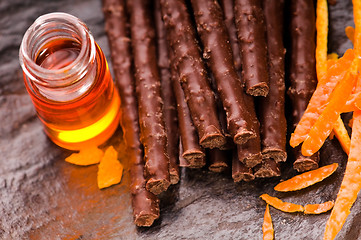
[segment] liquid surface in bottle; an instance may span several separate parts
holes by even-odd
[[[55,42],[51,43],[44,48],[40,53],[36,59],[36,63],[42,67],[51,70],[57,70],[65,67],[75,61],[78,56],[80,52],[81,46],[77,43],[73,41],[65,39],[60,39]]]
[[[85,93],[76,98],[69,101],[57,101],[51,100],[41,95],[41,91],[38,88],[38,94],[30,94],[31,97],[40,119],[44,124],[47,135],[58,145],[67,149],[78,150],[89,145],[99,145],[105,142],[114,132],[118,126],[119,118],[120,99],[116,88],[115,88],[104,56],[98,45],[95,46],[97,50],[95,68],[95,78]],[[61,69],[70,64],[76,59],[80,51],[80,45],[71,41],[58,40],[50,43],[40,52],[35,61],[39,65],[47,69]],[[32,89],[37,89],[34,84]]]

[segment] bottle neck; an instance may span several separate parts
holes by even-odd
[[[51,13],[39,17],[30,27],[25,34],[21,44],[19,56],[21,66],[23,70],[27,86],[37,95],[55,101],[63,102],[72,100],[79,97],[87,91],[91,86],[96,76],[96,49],[94,40],[87,27],[77,18],[68,14],[62,13]]]

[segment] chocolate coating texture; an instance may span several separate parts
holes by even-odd
[[[126,16],[125,8],[125,4],[123,0],[103,0],[103,10],[105,17],[105,28],[108,36],[111,52],[115,80],[118,87],[121,100],[121,111],[126,114],[121,115],[120,123],[122,127],[124,140],[128,149],[128,153],[130,165],[130,189],[132,196],[132,202],[134,222],[138,226],[149,226],[153,224],[154,220],[159,218],[160,213],[159,208],[159,200],[155,195],[145,189],[145,185],[146,181],[144,177],[144,163],[142,146],[139,139],[139,128],[137,102],[135,94],[135,87],[133,73],[131,69],[132,61],[130,46],[130,42],[128,30],[126,26],[128,20]]]
[[[272,158],[278,162],[285,162],[287,157],[286,148],[286,142],[287,124],[285,114],[285,64],[284,60],[285,54],[285,48],[283,42],[283,22],[284,0],[263,0],[263,6],[267,31],[267,40],[269,65],[269,94],[264,98],[259,99],[258,104],[258,114],[261,125],[260,129],[261,134],[262,154],[267,158]]]
[[[155,0],[154,15],[156,32],[156,36],[158,61],[158,65],[160,73],[161,85],[161,94],[163,101],[163,112],[164,118],[167,137],[167,153],[169,157],[169,166],[170,180],[171,184],[176,184],[179,180],[179,168],[178,164],[179,154],[179,135],[176,102],[173,89],[170,70],[170,62],[168,54],[167,38],[164,23],[162,19],[159,0]]]
[[[203,147],[199,143],[199,139],[197,130],[194,125],[190,113],[190,111],[185,99],[184,93],[180,84],[179,79],[179,75],[176,67],[174,63],[174,53],[169,50],[171,77],[173,89],[175,95],[177,106],[178,119],[178,123],[180,135],[180,143],[179,145],[181,153],[181,157],[180,160],[184,160],[188,163],[181,165],[190,167],[197,166],[204,166],[206,162],[205,157],[205,151]],[[169,49],[171,49],[169,45]]]
[[[261,143],[259,129],[259,123],[255,111],[254,101],[253,97],[247,94],[243,94],[244,98],[246,102],[246,106],[256,127],[255,138],[249,140],[247,143],[237,146],[237,150],[234,155],[238,156],[239,161],[247,167],[253,167],[261,163],[262,159],[261,150]],[[228,23],[226,25],[228,32],[231,46],[238,46],[238,38],[237,40],[235,21],[234,2],[231,0],[222,0],[223,11],[224,17]],[[242,59],[240,56],[240,51],[235,51],[240,48],[234,47],[233,56],[234,59],[239,59],[239,65],[235,65],[238,75],[241,77],[240,73],[242,65]],[[242,94],[244,91],[245,79],[242,78],[240,83],[239,83],[242,87]]]
[[[203,147],[213,148],[223,146],[226,140],[222,133],[219,121],[217,116],[216,105],[213,92],[210,87],[209,79],[202,59],[198,43],[196,39],[196,34],[184,1],[180,0],[166,1],[168,0],[161,0],[161,7],[164,21],[166,24],[168,37],[171,48],[174,53],[174,63],[179,73],[179,77],[186,100],[189,107],[193,123],[198,132],[200,143]]]
[[[238,36],[241,52],[241,56],[243,67],[242,73],[246,83],[246,92],[251,95],[256,96],[267,96],[269,89],[269,84],[267,60],[267,51],[264,16],[263,14],[261,0],[235,0],[235,20],[237,28]]]
[[[155,30],[151,13],[151,1],[134,0],[126,2],[130,12],[131,34],[131,39],[134,59],[137,97],[138,99],[138,105],[140,129],[140,139],[144,147],[144,153],[146,162],[145,166],[147,182],[146,188],[155,194],[158,194],[166,190],[170,186],[169,165],[169,159],[166,153],[167,149],[167,137],[165,129],[165,125],[163,115],[163,104],[161,96],[160,76],[158,71],[156,50],[155,45]]]
[[[217,92],[222,102],[227,118],[227,128],[233,139],[236,144],[241,144],[246,143],[249,139],[254,138],[258,129],[258,125],[249,112],[246,103],[242,86],[234,65],[233,56],[226,26],[223,20],[223,16],[222,11],[219,5],[216,1],[210,0],[203,1],[191,0],[198,31],[204,47],[204,51],[203,55],[208,62],[217,86]]]
[[[252,168],[247,167],[246,165],[239,161],[239,159],[236,151],[234,151],[232,159],[232,177],[234,181],[235,182],[246,181],[251,181],[255,179]]]
[[[297,125],[300,120],[317,85],[315,55],[315,14],[314,5],[312,0],[292,0],[290,6],[291,17],[290,26],[291,41],[290,58],[290,74],[289,76],[290,86],[288,90],[288,95],[290,96],[292,107],[292,118],[293,128]],[[319,158],[317,153],[310,157],[306,158],[302,156],[299,149],[295,149],[294,153],[297,165],[296,169],[302,169],[309,168],[300,166],[304,163],[308,166],[318,167]],[[309,164],[309,161],[313,161],[313,164]]]

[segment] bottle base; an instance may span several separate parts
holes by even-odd
[[[116,91],[116,97],[114,97],[108,112],[100,119],[96,122],[89,126],[80,129],[68,130],[64,130],[50,127],[45,125],[44,131],[54,143],[63,148],[71,150],[78,150],[92,146],[98,146],[102,144],[108,140],[114,133],[119,125],[120,115],[120,100],[118,95]]]

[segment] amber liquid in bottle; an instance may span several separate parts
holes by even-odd
[[[88,81],[85,79],[78,80],[89,82],[76,91],[85,91],[79,97],[67,99],[64,94],[61,101],[50,99],[51,92],[45,93],[32,82],[25,81],[26,85],[32,84],[32,87],[37,94],[30,94],[31,98],[39,116],[45,127],[45,131],[50,138],[58,145],[68,149],[77,150],[92,145],[99,145],[105,142],[114,132],[118,126],[119,118],[120,99],[117,90],[114,86],[105,57],[99,46],[96,44],[96,54],[93,75],[84,77],[93,78]],[[79,54],[81,49],[80,44],[72,40],[59,38],[46,44],[35,59],[36,64],[46,69],[53,70],[60,70],[75,61]]]

